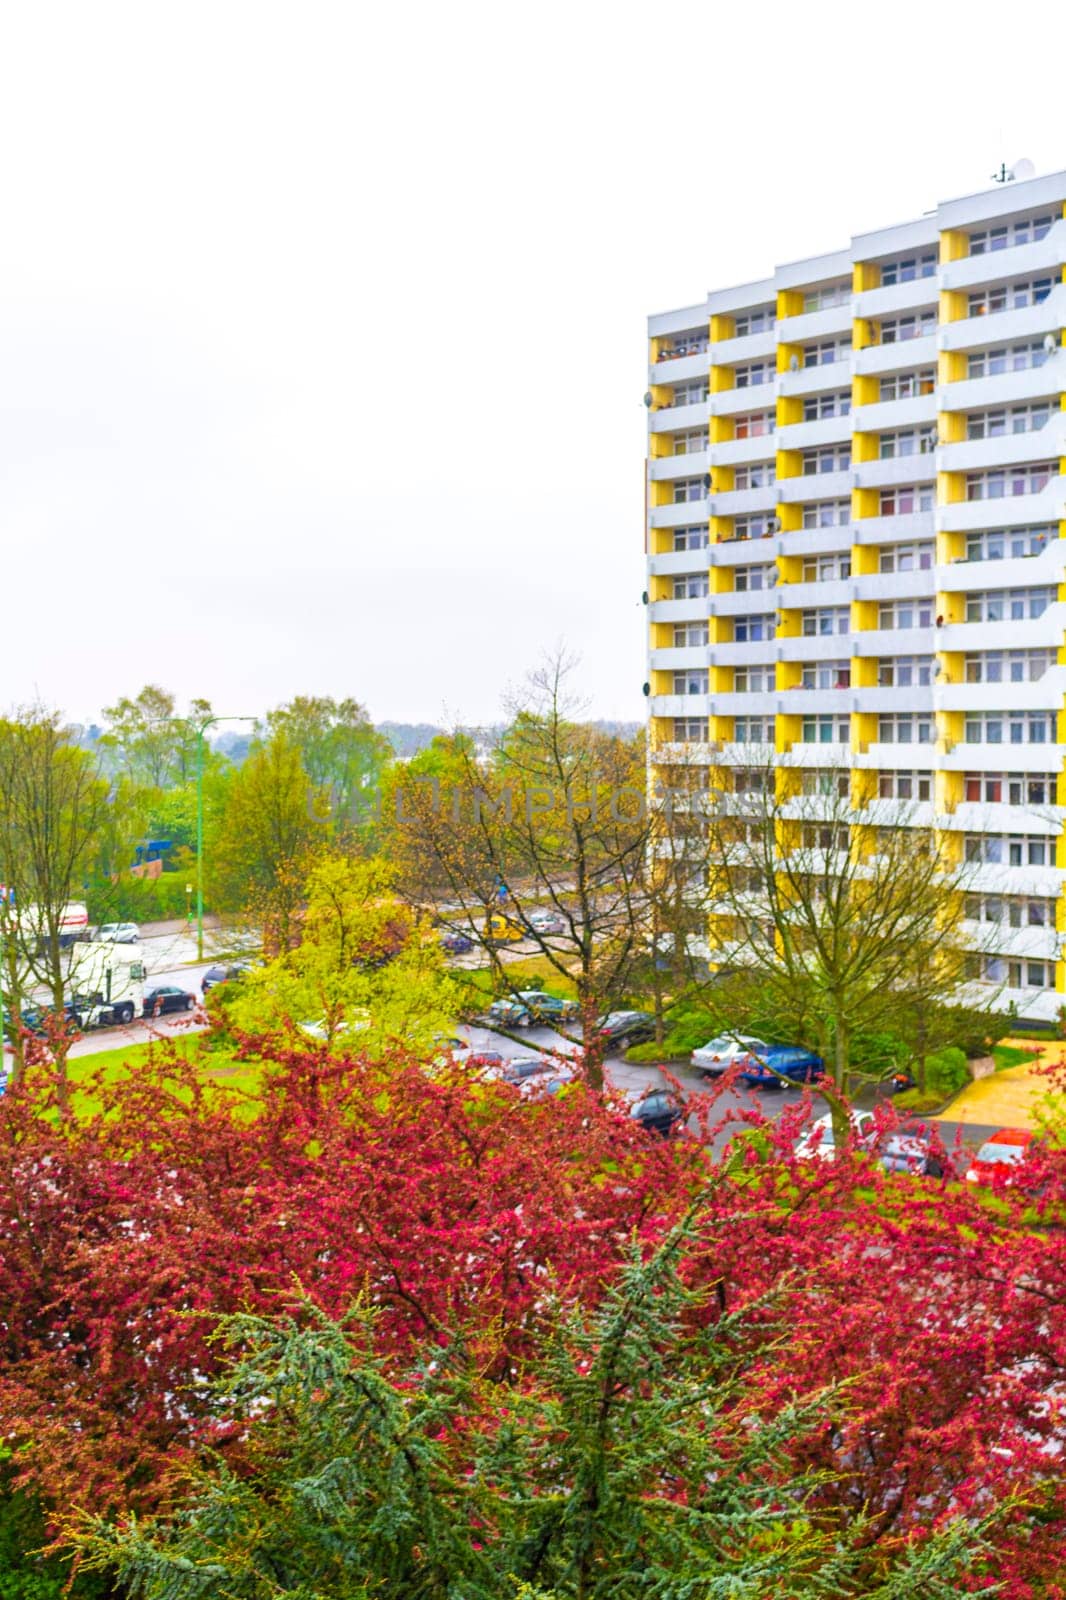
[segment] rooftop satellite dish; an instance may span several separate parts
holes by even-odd
[[[1043,341],[1043,348],[1046,355],[1051,356],[1055,353],[1058,348],[1057,341],[1054,334],[1048,332]]]
[[[1028,158],[1023,157],[1014,163],[1010,173],[1015,181],[1022,181],[1032,178],[1036,171],[1034,163]]]
[[[799,370],[799,359],[794,353],[789,360],[789,367],[790,371],[795,372]]]
[[[652,392],[648,391],[644,393],[643,402],[646,408],[651,408],[653,401]]]

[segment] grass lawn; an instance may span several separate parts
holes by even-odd
[[[507,962],[505,968],[507,985],[513,990],[539,989],[565,999],[576,999],[576,986],[572,980],[564,979],[546,956],[536,956],[517,962]],[[495,998],[502,990],[492,968],[473,969],[456,969],[451,975],[472,990],[475,1003]]]
[[[1003,1044],[998,1044],[993,1047],[992,1053],[997,1071],[1001,1071],[1009,1067],[1031,1062],[1034,1058],[1031,1050]]]
[[[203,1080],[216,1083],[219,1087],[254,1094],[259,1086],[262,1068],[258,1060],[237,1061],[230,1049],[207,1050],[205,1034],[178,1036],[165,1042],[153,1041],[133,1044],[71,1059],[68,1063],[68,1073],[73,1092],[72,1103],[76,1114],[86,1116],[99,1108],[100,1101],[94,1086],[113,1084],[134,1076],[139,1068],[153,1059],[165,1061],[171,1054],[201,1063]]]

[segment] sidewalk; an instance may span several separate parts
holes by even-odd
[[[1040,1069],[1048,1064],[1060,1064],[1066,1061],[1066,1043],[1051,1040],[1038,1044],[1033,1041],[1005,1039],[1004,1044],[1040,1052],[1031,1063],[1022,1063],[974,1082],[960,1094],[936,1121],[1036,1130],[1035,1104],[1054,1086]]]

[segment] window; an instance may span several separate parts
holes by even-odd
[[[922,369],[911,372],[889,375],[881,377],[879,397],[881,401],[893,401],[934,394],[936,386],[936,374],[934,369]]]
[[[770,744],[774,743],[774,717],[751,717],[737,716],[734,725],[734,740],[739,743]]]
[[[776,515],[771,512],[760,512],[735,516],[733,523],[733,539],[741,540],[766,537],[776,531],[777,523]]]
[[[970,895],[966,895],[966,915],[972,920],[1014,928],[1036,927],[1043,928],[1053,928],[1055,919],[1055,901],[1047,898],[1032,896]]]
[[[734,569],[734,591],[739,592],[752,592],[772,588],[776,580],[776,568],[773,564],[738,567]]]
[[[850,663],[845,661],[831,662],[806,662],[802,664],[800,688],[807,690],[838,690],[851,688]]]
[[[1056,805],[1057,775],[1053,773],[1018,774],[981,772],[964,774],[964,796],[967,803],[1002,804],[1031,807],[1051,807]]]
[[[827,418],[849,416],[851,409],[851,390],[842,390],[804,398],[803,405],[804,421],[812,421]]]
[[[892,286],[934,276],[937,264],[937,251],[933,249],[918,255],[900,258],[882,264],[880,278],[881,287]]]
[[[850,359],[852,339],[848,336],[837,339],[822,341],[804,347],[802,353],[802,365],[806,369]]]
[[[699,598],[707,596],[709,592],[709,577],[707,573],[675,575],[673,582],[673,599]]]
[[[803,476],[808,476],[848,470],[851,464],[851,448],[849,442],[829,445],[816,449],[804,451],[801,458]]]
[[[1016,528],[975,533],[967,535],[967,561],[991,560],[1027,557],[1037,555],[1047,546],[1048,542],[1058,537],[1058,526],[1049,524],[1030,528]]]
[[[766,693],[772,691],[775,685],[775,668],[771,665],[736,667],[734,674],[734,692],[742,694],[749,693]]]
[[[702,478],[698,477],[687,479],[680,479],[675,482],[673,488],[673,502],[677,504],[700,501],[704,499],[707,491]]]
[[[986,472],[967,472],[967,500],[1012,498],[1017,494],[1039,494],[1058,474],[1058,461],[1028,461],[1017,467],[993,467]]]
[[[933,622],[933,597],[911,598],[902,599],[880,605],[878,627],[884,630],[899,630],[931,627]]]
[[[929,655],[879,658],[878,663],[878,687],[929,687],[933,680],[933,657]]]
[[[1036,279],[986,287],[968,294],[968,316],[972,318],[977,316],[988,315],[1041,303],[1050,295],[1054,280],[1049,276]]]
[[[850,280],[842,280],[834,284],[824,286],[804,293],[804,313],[810,313],[850,303],[852,291]]]
[[[971,440],[1000,437],[1010,434],[1018,434],[1041,429],[1050,421],[1051,409],[1049,400],[1029,405],[1021,405],[994,411],[971,413],[967,419],[967,438]]]
[[[878,720],[878,742],[884,744],[932,744],[934,739],[934,727],[932,713],[919,713],[901,712],[882,714]]]
[[[1050,587],[1027,589],[1005,590],[967,594],[966,599],[965,619],[967,623],[1031,619],[1039,617],[1056,598],[1056,590]]]
[[[972,712],[965,713],[964,739],[967,744],[1047,744],[1055,739],[1055,713],[1046,710],[1035,711],[1013,710]]]
[[[851,791],[850,776],[847,772],[835,772],[817,768],[803,770],[799,773],[801,794],[810,797],[833,797],[849,800]]]
[[[766,331],[774,327],[776,319],[774,308],[768,306],[738,315],[734,318],[733,337],[743,337]]]
[[[906,313],[894,318],[882,319],[879,326],[879,341],[881,345],[903,342],[932,333],[935,329],[937,318],[935,309],[919,312]]]
[[[740,439],[773,435],[776,427],[776,419],[774,411],[760,411],[734,416],[734,439]]]
[[[1043,866],[1054,863],[1055,839],[1045,835],[1023,836],[1001,836],[990,834],[964,835],[964,857],[967,862],[1017,866]]]
[[[848,634],[850,627],[850,609],[847,605],[840,607],[824,607],[802,611],[801,616],[801,634],[806,637],[826,636],[837,634]]]
[[[807,850],[832,851],[842,851],[848,848],[848,829],[846,824],[808,824],[803,825],[801,832],[801,847]]]
[[[733,486],[735,490],[746,490],[770,486],[774,484],[776,475],[774,461],[741,464],[735,468]]]
[[[851,521],[851,502],[847,499],[830,500],[804,505],[802,509],[802,528],[806,528],[840,526],[846,526]]]
[[[933,781],[931,773],[927,772],[884,771],[877,774],[878,794],[879,799],[893,799],[906,801],[929,802],[932,798]]]
[[[1015,245],[1038,241],[1046,235],[1055,219],[1051,213],[1018,221],[1011,224],[1002,224],[972,232],[969,236],[969,252],[971,256],[993,252]]]
[[[763,768],[748,769],[744,768],[736,768],[733,774],[733,792],[738,795],[772,795],[774,791],[774,773]]]
[[[801,726],[801,742],[805,744],[848,744],[850,740],[850,717],[846,715],[804,716]]]
[[[850,553],[841,553],[805,558],[802,567],[802,582],[830,581],[849,578],[851,571],[851,560]]]
[[[1002,375],[1010,371],[1026,370],[1042,366],[1048,358],[1048,353],[1044,348],[1042,339],[1019,344],[970,353],[968,357],[968,378]]]
[[[904,515],[933,510],[935,494],[931,484],[923,484],[881,490],[879,498],[879,512],[880,516]]]
[[[999,956],[987,955],[980,958],[980,975],[985,981],[1001,985],[1006,984],[1013,989],[1042,989],[1054,987],[1054,963],[1036,960],[1016,961]]]
[[[734,367],[734,387],[739,388],[753,387],[773,382],[776,375],[776,367],[772,361],[758,361]]]
[[[687,668],[682,670],[675,671],[673,675],[673,695],[706,695],[708,691],[708,670],[704,668]]]
[[[708,438],[706,430],[701,429],[673,434],[673,454],[677,456],[702,452],[707,448]]]
[[[933,425],[926,425],[921,427],[901,430],[880,435],[879,444],[879,457],[883,460],[923,454],[930,454],[935,450],[936,430]]]
[[[883,573],[922,571],[931,570],[934,564],[935,545],[933,541],[917,541],[879,547],[879,570]]]
[[[694,550],[706,548],[709,542],[709,535],[708,528],[703,525],[692,525],[675,529],[673,537],[673,551]]]
[[[678,742],[689,743],[695,742],[706,743],[708,739],[708,719],[704,717],[674,718],[674,740]]]
[[[704,646],[708,644],[709,634],[708,625],[705,621],[674,625],[673,642],[674,648],[683,648]]]
[[[776,619],[774,613],[764,613],[734,618],[734,642],[759,642],[773,640],[776,632]]]
[[[992,651],[968,655],[965,659],[965,678],[967,683],[989,683],[1037,681],[1055,664],[1055,652],[1050,649],[1025,649],[1012,651]]]
[[[709,398],[709,381],[705,379],[685,384],[674,385],[671,407],[685,406],[691,404],[705,403]]]

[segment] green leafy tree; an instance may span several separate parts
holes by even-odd
[[[329,792],[332,816],[341,828],[352,823],[359,797],[378,787],[393,755],[389,740],[376,731],[365,708],[351,697],[338,702],[330,697],[296,696],[291,702],[268,713],[267,724],[270,734],[283,733],[299,750],[303,767],[314,790]]]
[[[103,712],[109,725],[98,743],[112,753],[120,768],[139,784],[158,789],[189,782],[195,775],[197,726],[212,713],[210,703],[203,699],[193,699],[187,717],[177,716],[175,696],[159,686],[148,684],[134,698],[124,697]]]

